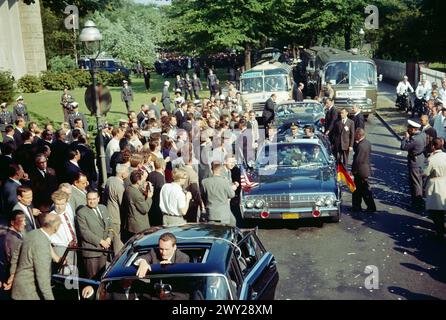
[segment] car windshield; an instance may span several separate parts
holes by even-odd
[[[321,104],[315,103],[294,103],[290,104],[282,104],[277,107],[275,115],[280,118],[283,117],[287,117],[287,118],[291,115],[293,115],[305,113],[309,114],[318,113],[322,113],[323,111],[323,107]]]
[[[266,169],[270,167],[290,167],[296,169],[301,169],[324,166],[328,164],[328,161],[320,145],[315,144],[297,143],[289,144],[278,144],[266,145],[259,154],[257,162],[258,167]]]
[[[352,62],[351,78],[352,84],[353,85],[375,85],[376,83],[376,77],[375,68],[372,64],[365,62]]]
[[[226,278],[221,275],[153,275],[144,279],[130,278],[108,281],[103,286],[103,291],[101,291],[101,299],[108,300],[227,300],[231,299]]]

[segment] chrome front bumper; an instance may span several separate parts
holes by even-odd
[[[321,214],[317,217],[313,217],[313,207],[296,208],[286,209],[282,208],[268,209],[269,208],[259,209],[254,208],[252,209],[248,209],[241,206],[242,218],[247,219],[296,219],[315,218],[334,217],[339,215],[340,209],[340,203],[338,206],[328,207],[322,207],[318,208]],[[261,217],[261,212],[268,212],[269,214],[268,218]]]

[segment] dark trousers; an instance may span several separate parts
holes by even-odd
[[[336,157],[338,162],[342,162],[347,169],[348,160],[349,156],[349,149],[345,150],[343,150],[340,148],[336,150]]]
[[[352,199],[352,205],[353,209],[360,210],[362,201],[363,199],[367,207],[367,210],[376,211],[376,207],[368,180],[368,178],[363,178],[357,175],[354,175],[354,181],[357,189],[353,192]]]
[[[445,232],[445,228],[444,219],[446,211],[444,210],[429,210],[428,212],[430,216],[434,223],[435,229],[438,236],[443,237],[444,237]]]
[[[200,99],[199,94],[199,89],[195,89],[193,91],[194,97],[197,101],[198,100]]]
[[[422,172],[421,168],[412,166],[409,166],[409,183],[412,200],[412,205],[421,206],[423,203],[423,185]]]
[[[185,100],[187,100],[189,96],[189,99],[192,99],[193,98],[192,91],[191,89],[185,89]]]
[[[105,269],[107,260],[107,256],[106,255],[102,255],[98,257],[86,258],[84,257],[85,266],[86,270],[87,276],[90,279],[99,279]]]
[[[194,223],[199,222],[200,216],[198,213],[199,211],[201,214],[201,205],[202,201],[199,186],[197,183],[192,183],[187,189],[187,191],[191,192],[192,198],[192,200],[190,201],[188,210],[184,218],[185,218],[187,222],[191,222]]]

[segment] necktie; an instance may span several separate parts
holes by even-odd
[[[102,224],[104,224],[103,216],[102,215],[98,207],[97,207],[93,209],[96,213],[98,217]]]
[[[41,170],[41,175],[42,173],[43,178],[46,178],[46,174],[45,170]]]
[[[70,246],[76,247],[77,245],[77,240],[76,235],[73,229],[68,216],[66,212],[64,212],[63,215],[65,219],[68,226],[68,228],[72,237],[72,242],[71,240]]]
[[[30,219],[32,228],[35,229],[36,229],[36,226],[34,218],[32,209],[31,207],[27,207],[28,211],[30,215]]]

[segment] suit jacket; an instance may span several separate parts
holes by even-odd
[[[364,129],[365,127],[365,122],[363,114],[361,112],[359,113],[353,117],[354,124],[355,126],[355,131],[357,128],[361,128]]]
[[[75,187],[73,185],[72,190],[72,194],[69,202],[73,210],[74,214],[76,214],[79,209],[87,205],[86,195],[87,194],[82,192]]]
[[[333,132],[334,125],[338,118],[338,113],[337,109],[333,106],[331,109],[327,110],[326,114],[325,115],[325,122],[324,126],[325,132],[330,131],[332,134]]]
[[[170,94],[167,87],[164,87],[162,93],[162,95],[161,100],[163,105],[166,110],[170,112],[170,102],[171,104]]]
[[[275,103],[272,99],[273,98],[269,98],[265,103],[264,108],[262,115],[262,116],[267,124],[268,123],[270,122],[274,119],[274,115]]]
[[[86,118],[84,114],[80,112],[74,113],[76,112],[69,113],[68,120],[71,129],[74,129],[74,121],[78,118],[82,120],[84,132],[87,133],[88,129],[88,123]]]
[[[364,139],[359,142],[360,143],[355,143],[353,149],[354,147],[354,153],[352,167],[352,173],[362,178],[368,178],[371,173],[370,159],[371,153],[371,144],[368,140]]]
[[[72,184],[74,181],[76,176],[81,172],[82,172],[81,168],[78,166],[69,161],[68,160],[65,164],[65,174],[63,178],[63,181]]]
[[[14,181],[9,178],[8,178],[3,185],[1,189],[2,199],[3,213],[7,215],[8,215],[13,212],[12,211],[14,207],[18,202],[17,196],[16,192],[19,185]]]
[[[34,167],[35,161],[35,156],[37,152],[37,145],[35,144],[23,144],[19,146],[15,152],[14,157],[16,163],[21,164],[25,172],[30,173],[31,171]]]
[[[14,130],[14,135],[13,135],[16,145],[17,148],[23,144],[22,133],[23,132],[20,132],[16,127]]]
[[[110,215],[112,219],[113,224],[121,226],[121,211],[120,209],[122,205],[122,201],[125,190],[124,186],[124,182],[120,179],[114,176],[108,178],[104,191],[104,198],[106,206]]]
[[[14,138],[15,137],[5,136],[3,139],[3,143],[6,144],[10,144],[13,148],[13,150],[16,150],[18,146]]]
[[[12,288],[12,298],[15,300],[54,300],[51,285],[51,266],[52,260],[50,247],[51,243],[48,237],[39,229],[29,232],[23,242]]]
[[[137,258],[146,260],[149,264],[159,264],[162,260],[159,251],[158,247],[157,249],[151,249],[147,254],[141,255]],[[188,255],[177,249],[174,254],[171,260],[172,263],[188,263],[190,262],[190,258]]]
[[[125,219],[125,229],[132,233],[137,233],[145,230],[151,227],[150,226],[148,215],[152,202],[151,198],[146,199],[140,190],[133,185],[129,185],[125,190],[123,197],[122,204],[122,208],[123,216]]]
[[[31,187],[33,191],[33,202],[36,208],[37,208],[43,212],[49,212],[52,203],[51,196],[52,193],[57,190],[58,186],[58,179],[56,173],[54,169],[48,167],[46,171],[45,179],[42,174],[35,168],[30,172]]]
[[[93,151],[88,145],[83,144],[78,144],[75,148],[80,151],[81,157],[81,158],[78,163],[80,168],[83,173],[85,173],[91,185],[93,181],[96,181],[98,177],[95,164],[95,155]]]
[[[14,163],[14,161],[11,157],[3,155],[0,155],[0,181],[6,181],[8,178],[8,169],[10,164]]]
[[[113,240],[112,221],[107,209],[104,205],[99,204],[97,208],[101,211],[102,219],[100,219],[94,210],[87,206],[80,208],[77,212],[75,222],[78,230],[78,234],[80,239],[81,247],[89,248],[102,249],[99,242],[109,237]],[[106,254],[99,252],[93,252],[83,251],[83,257],[88,258],[99,257]]]
[[[4,240],[5,270],[7,274],[7,278],[11,274],[16,272],[17,263],[23,241],[23,235],[13,230],[8,229]]]
[[[339,120],[335,123],[333,135],[334,135],[335,146],[337,150],[347,150],[351,147],[353,147],[354,141],[354,135],[355,129],[353,121],[347,118],[344,126],[342,120]]]
[[[24,234],[28,233],[38,228],[39,228],[39,222],[37,217],[33,216],[34,220],[34,223],[32,222],[30,217],[31,213],[29,212],[23,212],[23,210],[21,206],[20,206],[18,202],[13,208],[12,211],[17,210],[21,211],[25,214],[25,218],[26,224]]]
[[[186,117],[185,113],[183,114],[181,110],[177,110],[175,113],[175,116],[177,120],[177,127],[180,128],[181,128],[184,122],[186,122]]]
[[[230,207],[229,200],[235,196],[235,193],[229,181],[223,177],[219,176],[213,176],[202,180],[202,187],[203,191],[202,194],[204,203],[209,214],[209,220],[221,221],[223,223],[229,223],[229,218],[232,213]]]
[[[48,166],[54,169],[55,170],[57,175],[63,177],[61,176],[65,176],[65,164],[68,160],[69,146],[68,144],[64,142],[59,140],[54,140],[51,146],[51,154],[49,158]]]

